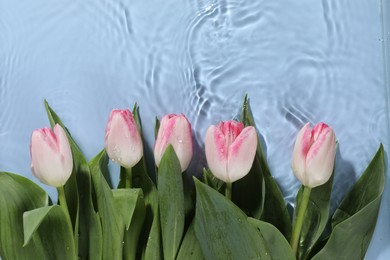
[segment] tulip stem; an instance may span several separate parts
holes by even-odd
[[[57,187],[58,195],[58,199],[60,206],[63,209],[66,216],[68,222],[69,222],[71,228],[72,230],[72,223],[70,217],[68,208],[65,195],[64,188],[63,186],[59,186],[61,187]]]
[[[120,170],[120,181],[118,187],[119,188],[132,188],[132,169],[130,166],[129,168],[123,167],[121,165]]]
[[[232,183],[226,182],[225,195],[225,197],[229,199],[230,200],[231,200],[232,194]]]
[[[125,180],[126,180],[125,185],[126,188],[132,188],[132,169],[130,166],[129,168],[125,168],[125,175],[126,173]]]
[[[290,244],[294,254],[296,256],[297,252],[300,235],[303,224],[303,222],[307,208],[309,202],[311,190],[312,189],[306,186],[303,186],[303,193],[300,205],[296,205],[296,209],[299,209],[298,214],[294,225],[291,239]]]

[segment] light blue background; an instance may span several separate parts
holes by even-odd
[[[384,144],[386,151],[390,151],[389,118],[390,8],[387,0],[310,1],[220,0],[148,0],[53,0],[0,0],[0,170],[19,173],[37,182],[29,170],[29,141],[32,130],[49,125],[42,102],[45,98],[62,119],[89,160],[103,148],[106,120],[112,108],[131,108],[136,101],[139,105],[148,146],[153,147],[154,117],[174,112],[186,114],[192,123],[197,149],[192,168],[196,172],[196,165],[204,165],[203,140],[207,127],[220,121],[237,117],[244,94],[248,92],[257,125],[265,145],[267,157],[272,173],[280,185],[287,201],[293,203],[299,184],[291,172],[291,153],[297,131],[306,123],[326,122],[334,128],[339,142],[332,207],[336,206],[349,188],[369,163],[380,143]],[[389,179],[387,181],[377,226],[366,259],[390,259],[390,234]],[[40,184],[54,197],[55,190]],[[113,179],[118,178],[114,166]]]

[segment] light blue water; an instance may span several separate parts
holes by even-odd
[[[149,147],[153,146],[154,117],[174,112],[186,114],[192,123],[199,150],[193,162],[205,164],[203,153],[203,139],[208,126],[222,120],[232,119],[238,116],[244,94],[248,92],[258,129],[264,139],[268,162],[288,201],[293,202],[299,184],[292,174],[290,165],[293,143],[297,132],[304,123],[324,121],[334,128],[339,142],[339,151],[337,159],[334,205],[338,203],[346,191],[366,167],[381,142],[390,151],[389,123],[390,5],[384,0],[309,1],[221,0],[164,0],[85,0],[29,1],[0,0],[0,169],[22,174],[38,182],[31,174],[29,167],[29,141],[32,130],[48,125],[43,103],[45,98],[63,120],[89,160],[103,148],[105,124],[111,109],[131,107],[138,102]],[[366,259],[388,259],[390,255],[390,206],[388,181],[375,234]],[[55,194],[53,189],[43,186],[51,194]]]

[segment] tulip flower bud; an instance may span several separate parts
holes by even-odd
[[[323,123],[318,123],[312,130],[309,123],[308,123],[299,131],[294,147],[292,163],[292,168],[295,175],[301,182],[305,186],[312,188],[322,185],[328,181],[333,171],[336,152],[336,141],[334,132],[331,127]]]
[[[141,137],[137,126],[133,118],[132,113],[128,109],[124,110],[115,109],[111,111],[109,118],[106,128],[105,137],[105,148],[108,155],[111,160],[117,163],[123,167],[128,168],[132,167],[138,163],[141,159],[143,155],[143,146]]]
[[[60,125],[56,124],[53,130],[49,128],[44,128],[33,131],[31,139],[30,149],[31,161],[31,168],[33,175],[45,184],[56,187],[61,187],[66,183],[72,173],[73,165],[73,158],[69,142],[66,133]]]
[[[179,160],[182,172],[184,172],[188,167],[192,158],[193,153],[192,140],[192,134],[191,125],[187,119],[184,115],[169,114],[164,116],[160,121],[160,125],[155,144],[154,149],[154,156],[157,167],[159,167],[162,157],[165,151],[169,144],[171,144]]]
[[[221,122],[217,125],[213,125],[208,128],[205,140],[205,152],[208,165],[213,174],[219,179],[227,183],[231,183],[244,177],[250,170],[252,166],[256,152],[257,146],[257,134],[255,128],[251,126],[246,127],[241,123],[236,121],[230,120],[231,121]]]

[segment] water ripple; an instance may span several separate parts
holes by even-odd
[[[5,1],[6,8],[0,8],[0,101],[2,105],[0,116],[0,161],[12,161],[6,150],[18,145],[21,152],[19,160],[28,161],[28,139],[31,130],[48,124],[41,101],[46,98],[72,130],[90,158],[101,148],[104,135],[104,125],[110,109],[129,107],[139,102],[147,144],[154,144],[153,125],[154,117],[170,113],[185,113],[192,123],[198,151],[194,159],[205,165],[203,150],[204,135],[208,126],[219,121],[238,118],[244,93],[249,95],[254,118],[263,141],[272,174],[281,186],[285,198],[292,203],[299,184],[291,172],[291,155],[296,134],[305,123],[325,122],[332,126],[340,143],[336,168],[337,179],[342,185],[336,189],[336,201],[340,198],[344,187],[364,169],[380,141],[390,147],[386,125],[386,101],[384,97],[382,34],[377,6],[369,1],[319,1],[211,0],[177,1],[108,0],[58,1],[37,0],[33,1]]]

